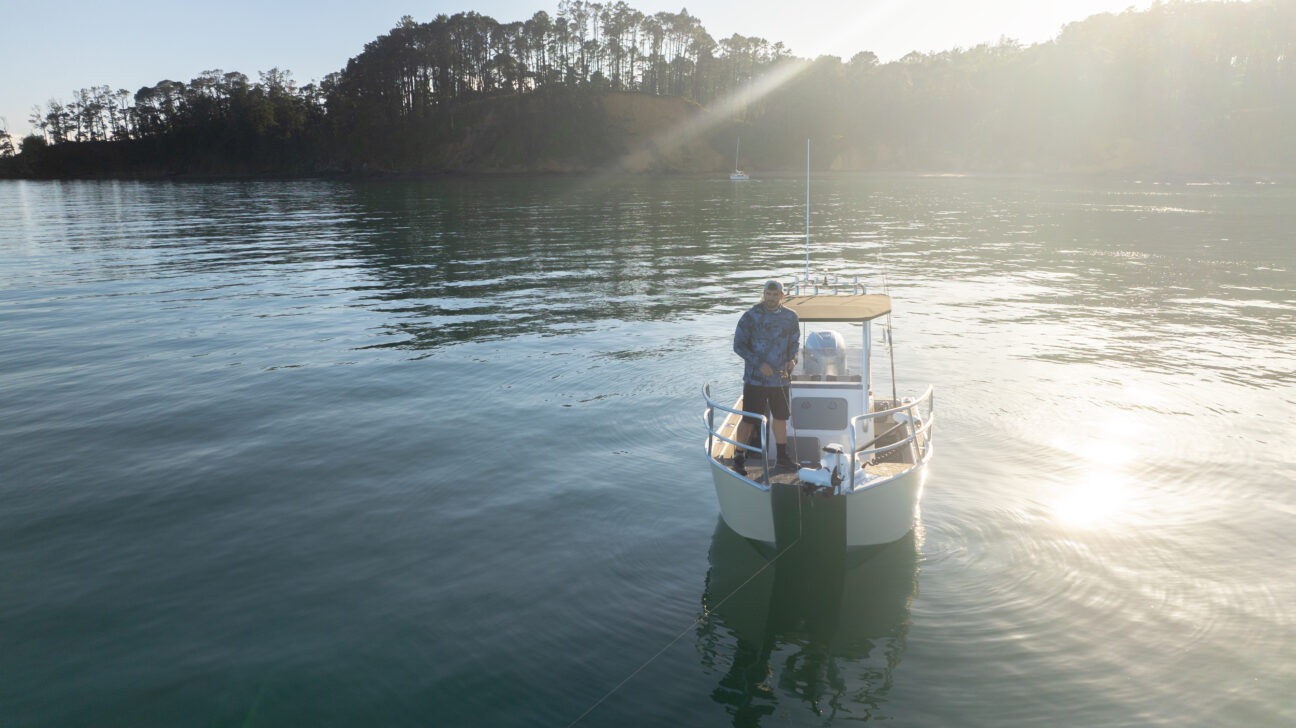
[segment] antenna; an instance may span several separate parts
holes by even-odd
[[[893,332],[891,320],[891,313],[889,309],[887,313],[886,336],[890,360],[892,384],[893,395],[892,400],[892,407],[898,407],[900,403],[898,399],[895,376],[893,336]],[[885,294],[889,296],[889,286],[886,273],[884,268],[883,277]]]
[[[810,276],[810,265],[809,261],[810,249],[810,139],[807,137],[806,168],[807,166],[806,179],[806,234],[805,251],[806,255],[805,272],[807,282]]]

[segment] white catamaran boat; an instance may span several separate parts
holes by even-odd
[[[749,181],[750,177],[742,170],[739,164],[740,138],[736,142],[735,163],[735,170],[730,176],[730,181]]]
[[[775,466],[775,450],[769,413],[745,412],[741,395],[731,408],[713,400],[709,384],[704,386],[706,438],[705,447],[723,519],[740,536],[780,547],[800,538],[803,525],[838,530],[846,550],[885,544],[901,539],[914,528],[933,447],[934,400],[931,386],[915,398],[897,398],[893,357],[891,353],[891,400],[873,397],[873,323],[886,316],[885,339],[890,350],[891,296],[870,293],[856,280],[843,284],[840,279],[811,278],[809,271],[809,165],[807,161],[807,271],[790,286],[783,304],[799,315],[801,348],[789,385],[788,450],[801,467],[795,472]],[[759,446],[736,442],[738,427],[744,415],[760,420]],[[736,447],[748,451],[745,475],[733,468]],[[811,521],[802,517],[807,507],[818,509]]]

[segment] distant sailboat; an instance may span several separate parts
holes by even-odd
[[[739,164],[740,138],[738,138],[736,146],[735,159],[735,171],[730,176],[730,181],[747,181],[751,178],[746,173],[742,171]]]

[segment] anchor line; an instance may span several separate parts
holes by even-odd
[[[696,618],[678,634],[582,713],[569,724],[569,728],[579,723],[599,706],[641,672],[690,631],[707,619],[731,597],[780,559],[785,554],[799,543],[803,535],[801,492],[797,489],[798,531],[796,538],[727,595],[711,606],[704,609],[702,615]],[[805,275],[808,283],[810,277],[809,259],[810,193],[810,138],[806,139],[806,198]],[[784,392],[785,403],[790,414],[790,403],[788,394]],[[768,461],[768,453],[761,453],[767,467]],[[792,443],[787,443],[788,448],[793,447]]]
[[[803,534],[802,523],[801,496],[798,492],[797,504],[798,508],[798,533],[796,538],[727,595],[711,606],[704,608],[703,614],[696,618],[692,622],[654,654],[600,698],[569,724],[568,728],[575,726],[583,720],[599,706],[624,686],[688,633],[708,618],[730,598],[777,561],[781,557],[799,543]]]

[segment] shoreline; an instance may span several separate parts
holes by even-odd
[[[693,179],[714,177],[716,181],[730,182],[725,171],[633,171],[589,168],[578,170],[521,171],[517,170],[478,170],[407,172],[351,172],[329,171],[306,173],[260,173],[254,174],[187,172],[159,174],[112,174],[49,176],[27,175],[0,175],[0,181],[61,182],[79,181],[196,182],[276,181],[315,180],[357,182],[399,182],[501,179],[582,179],[594,177],[649,179],[689,178]],[[1258,171],[1208,172],[1193,173],[1141,169],[1090,171],[1014,172],[986,171],[933,171],[860,169],[812,171],[810,177],[827,179],[846,177],[907,178],[990,180],[1025,180],[1102,179],[1159,184],[1290,184],[1296,181],[1296,173],[1278,173]],[[765,173],[753,173],[750,182],[758,183],[763,180],[804,179],[804,170],[778,170]]]

